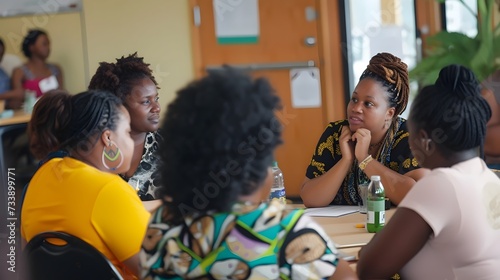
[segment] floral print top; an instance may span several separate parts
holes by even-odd
[[[375,159],[389,168],[401,174],[404,174],[414,169],[419,168],[418,164],[411,152],[409,145],[409,133],[407,128],[405,119],[398,117],[396,121],[391,127],[382,143],[377,156]],[[318,143],[306,172],[307,178],[312,179],[321,176],[329,170],[340,160],[342,156],[339,144],[339,139],[343,126],[349,126],[348,120],[342,120],[330,123],[320,138]],[[359,195],[357,185],[369,182],[369,178],[358,168],[358,162],[354,160],[353,164],[331,204],[342,205],[357,205],[361,200]]]
[[[231,213],[214,213],[192,218],[185,218],[183,224],[171,225],[162,219],[164,208],[159,208],[153,215],[140,253],[141,267],[141,279],[328,279],[335,271],[338,262],[337,251],[319,225],[303,214],[303,210],[292,210],[287,213],[280,202],[274,201],[269,204],[251,205],[236,204]]]

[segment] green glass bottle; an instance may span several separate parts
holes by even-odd
[[[372,233],[380,231],[384,227],[385,223],[385,191],[383,186],[378,175],[371,176],[371,181],[368,187],[367,204],[367,224],[366,224],[368,232]]]

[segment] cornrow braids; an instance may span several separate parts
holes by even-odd
[[[379,53],[372,57],[366,69],[361,76],[360,80],[370,77],[378,81],[387,89],[389,106],[395,108],[395,115],[394,119],[399,115],[405,111],[409,97],[409,80],[407,64],[401,61],[401,59],[389,53]]]
[[[435,84],[422,89],[413,102],[410,118],[417,128],[423,129],[431,136],[433,141],[442,147],[455,152],[462,151],[479,147],[482,155],[484,142],[486,131],[486,124],[491,116],[491,110],[486,100],[481,96],[479,83],[472,71],[463,66],[457,65],[449,65],[441,70],[438,78]]]
[[[100,134],[107,129],[114,130],[119,119],[120,109],[122,105],[122,101],[111,93],[103,91],[89,91],[73,95],[63,91],[52,91],[43,95],[36,104],[33,111],[33,116],[28,125],[28,131],[30,138],[30,148],[34,155],[39,158],[43,158],[51,152],[61,149],[68,151],[77,149],[86,152],[91,150],[97,141],[96,135]]]
[[[120,58],[116,59],[116,63],[100,62],[99,66],[91,79],[89,86],[89,90],[95,90],[97,89],[109,91],[124,101],[131,92],[136,81],[141,79],[148,78],[152,80],[159,90],[158,83],[157,83],[150,68],[150,64],[145,63],[142,57],[138,57],[136,52],[126,57],[124,55]]]

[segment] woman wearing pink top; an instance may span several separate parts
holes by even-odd
[[[419,164],[431,171],[416,183],[399,204],[396,211],[389,222],[360,252],[357,270],[360,279],[387,279],[398,271],[402,279],[471,279],[494,280],[500,279],[500,180],[487,166],[481,157],[486,133],[486,125],[491,116],[491,109],[480,93],[480,86],[472,71],[460,65],[451,65],[442,69],[435,84],[422,89],[413,102],[409,118],[409,129],[410,147]]]
[[[45,92],[55,89],[63,89],[63,80],[61,68],[55,64],[50,64],[46,61],[50,53],[50,41],[46,32],[38,29],[33,29],[28,32],[22,43],[22,50],[24,54],[28,59],[26,63],[14,70],[12,76],[12,84],[13,90],[17,92],[20,97],[10,101],[9,106],[14,109],[19,108],[24,100],[24,90],[30,90],[36,92],[36,98],[40,97]]]

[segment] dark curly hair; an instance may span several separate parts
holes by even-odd
[[[112,130],[116,129],[116,125],[119,118],[120,110],[122,103],[120,99],[108,92],[104,91],[89,91],[74,95],[68,93],[63,91],[52,91],[44,94],[35,105],[33,110],[32,117],[28,125],[28,131],[30,142],[30,149],[36,157],[42,159],[50,153],[60,149],[70,151],[78,149],[85,152],[90,151],[93,147],[98,139],[96,136],[102,134],[106,129]]]
[[[226,67],[222,70],[210,71],[207,76],[191,83],[177,92],[176,98],[168,107],[164,122],[160,131],[166,141],[160,148],[160,156],[163,162],[160,170],[162,178],[162,194],[168,209],[168,214],[172,214],[172,222],[180,220],[183,216],[204,213],[209,211],[228,212],[241,195],[251,194],[259,188],[267,176],[267,172],[273,161],[273,151],[281,142],[281,125],[273,112],[280,107],[280,101],[265,78],[254,79],[230,67]]]
[[[366,69],[360,77],[360,81],[366,78],[371,78],[376,80],[381,83],[386,90],[387,90],[389,107],[394,107],[395,109],[394,120],[399,115],[405,111],[409,97],[409,77],[407,64],[401,61],[401,59],[389,53],[379,53],[372,57]]]
[[[22,43],[22,45],[21,49],[23,53],[27,58],[31,58],[32,54],[30,50],[30,47],[35,44],[39,36],[43,35],[48,36],[46,32],[40,29],[31,29],[25,37]]]
[[[491,116],[491,110],[487,102],[480,94],[480,85],[472,71],[465,67],[460,65],[449,65],[441,70],[438,78],[434,85],[424,87],[414,100],[412,106],[409,119],[416,129],[422,129],[426,131],[433,141],[439,146],[442,151],[451,151],[456,152],[463,151],[479,147],[482,150],[486,132],[486,124]]]
[[[97,89],[109,91],[124,101],[126,97],[130,94],[136,81],[146,78],[150,78],[157,87],[158,85],[150,68],[150,64],[145,63],[143,57],[138,57],[136,52],[126,57],[122,56],[121,58],[116,59],[116,63],[100,62],[96,72],[91,79],[89,86],[88,85],[89,90],[97,90]]]

